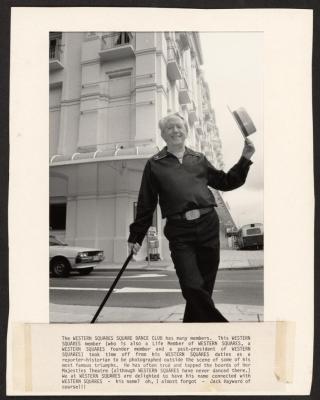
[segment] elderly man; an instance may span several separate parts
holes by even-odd
[[[183,322],[228,322],[224,316],[216,309],[212,299],[212,295],[220,257],[219,228],[219,219],[215,210],[216,204],[214,196],[208,186],[219,190],[226,191],[238,188],[245,182],[251,163],[250,159],[255,150],[253,143],[246,139],[240,160],[226,173],[215,168],[204,155],[185,146],[185,142],[188,132],[188,125],[182,116],[176,112],[160,120],[159,125],[162,137],[167,145],[162,150],[147,161],[143,175],[139,194],[135,221],[130,226],[130,233],[128,241],[129,250],[136,254],[139,250],[144,237],[151,224],[154,211],[159,200],[162,216],[166,221],[164,233],[168,240],[172,258],[186,304]]]

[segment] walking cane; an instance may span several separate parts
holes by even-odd
[[[124,271],[125,270],[133,255],[133,251],[131,251],[125,262],[122,267],[113,283],[109,289],[108,292],[105,297],[98,309],[91,322],[92,323],[94,323],[99,315],[102,309],[112,292],[121,276]]]

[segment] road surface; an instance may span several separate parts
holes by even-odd
[[[106,307],[132,307],[155,308],[166,307],[184,303],[181,293],[178,280],[174,271],[160,270],[153,271],[143,270],[126,270],[117,285],[115,291],[108,300]],[[97,270],[86,276],[79,276],[76,272],[67,278],[50,278],[50,302],[55,304],[95,306],[99,306],[117,274],[117,270],[105,271]],[[213,298],[215,303],[256,305],[263,306],[263,269],[257,270],[222,270],[218,272]]]

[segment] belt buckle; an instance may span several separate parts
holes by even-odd
[[[185,213],[185,218],[188,220],[194,220],[199,218],[200,216],[200,210],[198,209],[193,209],[195,210],[190,210]]]

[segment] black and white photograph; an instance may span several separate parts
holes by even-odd
[[[12,395],[248,395],[302,395],[310,392],[313,361],[313,251],[314,217],[312,96],[312,10],[266,9],[187,9],[88,7],[21,7],[12,9],[10,47],[10,123],[9,268],[10,304],[7,347],[7,394]]]
[[[195,32],[191,31],[153,32],[49,32],[49,67],[50,225],[50,322],[72,323],[89,323],[107,294],[107,299],[96,317],[97,322],[210,322],[263,321],[263,103],[263,32]],[[120,269],[128,257],[126,269]]]

